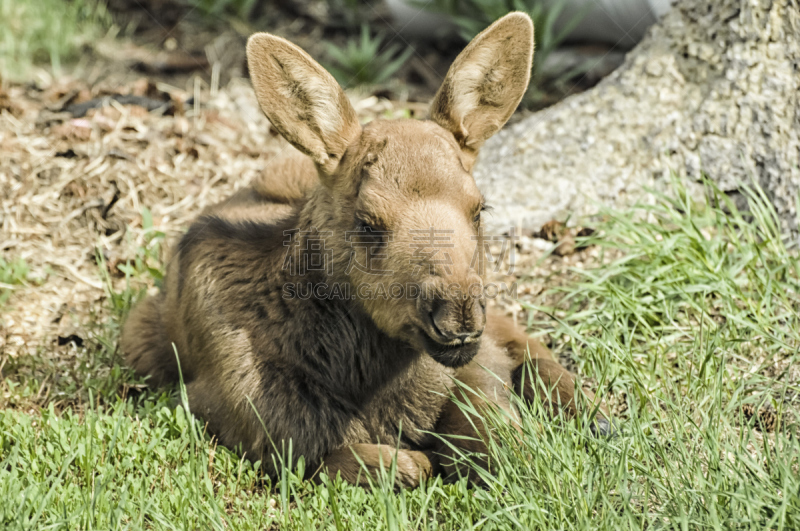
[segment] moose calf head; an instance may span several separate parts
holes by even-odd
[[[485,205],[471,173],[480,146],[498,131],[516,109],[528,84],[533,51],[533,27],[528,15],[512,12],[479,34],[455,60],[433,101],[429,120],[378,120],[362,127],[347,97],[331,75],[300,48],[281,38],[263,33],[252,35],[247,44],[248,65],[258,101],[274,127],[293,145],[315,161],[320,181],[300,214],[316,229],[332,235],[335,279],[348,282],[374,324],[391,337],[404,340],[448,367],[459,367],[469,362],[477,352],[486,321],[482,279],[483,252],[481,213]],[[371,267],[353,267],[351,253],[361,251]],[[382,291],[390,297],[369,296]]]

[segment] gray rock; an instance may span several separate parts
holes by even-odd
[[[800,182],[800,0],[681,0],[628,55],[623,65],[591,90],[568,98],[509,127],[487,142],[475,167],[475,177],[495,211],[486,219],[493,230],[506,230],[512,225],[535,230],[549,220],[595,214],[600,204],[621,206],[646,196],[645,187],[665,188],[671,171],[693,183],[704,172],[726,191],[734,191],[739,183],[757,179],[772,200],[786,228],[796,228],[796,200]]]

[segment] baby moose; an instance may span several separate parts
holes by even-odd
[[[264,33],[252,35],[247,46],[249,68],[259,104],[275,128],[300,152],[275,160],[255,184],[203,213],[182,238],[170,263],[163,292],[136,305],[125,325],[120,344],[128,362],[154,385],[177,382],[179,374],[173,343],[177,351],[190,405],[224,446],[241,447],[249,459],[262,461],[266,474],[275,475],[279,453],[291,439],[294,456],[304,455],[310,473],[323,470],[353,483],[366,484],[368,475],[397,459],[396,486],[415,486],[429,475],[469,473],[454,460],[458,451],[484,452],[482,422],[472,422],[450,397],[468,400],[477,408],[498,407],[514,415],[508,393],[549,401],[551,411],[574,416],[579,405],[572,376],[508,317],[487,311],[481,274],[483,264],[481,214],[485,205],[471,173],[480,146],[504,125],[519,103],[528,85],[533,51],[533,27],[528,15],[512,12],[478,35],[455,60],[432,103],[429,120],[377,120],[362,127],[346,95],[330,74],[301,49],[279,37]],[[602,405],[593,427],[606,432],[610,425]],[[415,287],[397,298],[387,286]]]

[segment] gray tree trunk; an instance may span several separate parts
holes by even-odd
[[[511,225],[537,230],[546,221],[596,212],[598,203],[624,204],[642,196],[644,186],[663,186],[672,171],[692,181],[704,172],[726,191],[734,191],[740,182],[756,178],[776,206],[785,228],[795,228],[796,202],[800,182],[800,0],[682,0],[652,28],[642,42],[628,54],[624,65],[590,91],[573,96],[504,130],[486,143],[475,170],[476,179],[495,210],[488,220],[494,230],[505,230]]]

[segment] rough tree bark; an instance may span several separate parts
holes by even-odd
[[[535,229],[548,220],[593,213],[598,203],[623,204],[641,196],[644,187],[664,184],[671,170],[690,181],[705,173],[727,191],[735,191],[739,182],[756,178],[773,201],[786,228],[795,228],[796,202],[800,180],[800,0],[681,0],[628,55],[623,66],[591,90],[567,99],[512,126],[486,143],[475,170],[476,178],[495,209],[492,223],[494,230],[507,229],[510,224]]]

